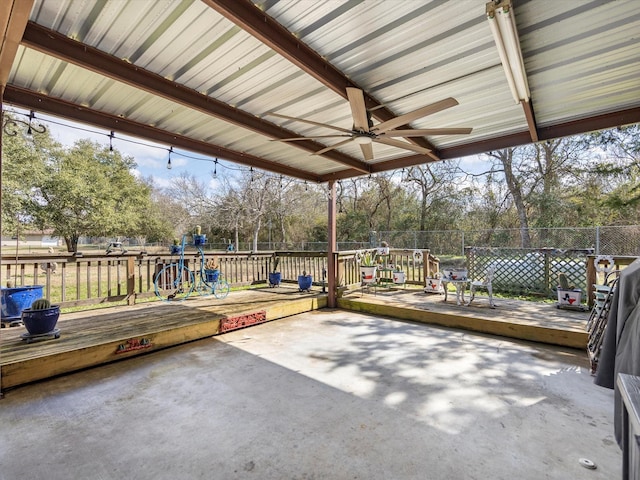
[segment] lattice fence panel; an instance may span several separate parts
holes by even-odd
[[[492,286],[495,292],[546,296],[555,299],[559,273],[565,273],[571,283],[585,292],[584,298],[587,292],[586,277],[587,255],[593,252],[589,249],[576,249],[572,250],[552,249],[513,249],[474,247],[467,247],[466,251],[467,263],[470,278],[481,278],[488,267],[493,266],[495,270]]]

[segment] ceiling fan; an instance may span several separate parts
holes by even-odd
[[[405,138],[435,135],[458,135],[471,133],[472,128],[441,128],[419,129],[406,129],[396,130],[395,128],[409,123],[415,120],[457,105],[457,101],[451,97],[404,114],[378,124],[373,124],[370,112],[366,109],[363,90],[347,86],[346,91],[353,118],[353,126],[351,130],[335,126],[298,118],[274,113],[266,114],[273,116],[290,120],[298,121],[342,132],[341,134],[276,139],[272,141],[288,142],[304,140],[339,138],[345,139],[315,152],[314,155],[318,155],[352,142],[359,144],[365,160],[373,160],[373,153],[372,142],[376,142],[391,146],[408,150],[423,154],[428,154],[430,150],[421,146],[395,139],[395,137]]]

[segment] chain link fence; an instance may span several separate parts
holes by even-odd
[[[640,225],[625,226],[582,227],[560,228],[532,228],[528,230],[531,241],[530,249],[548,248],[569,250],[590,249],[597,255],[640,256]],[[425,231],[394,231],[374,232],[377,242],[386,241],[395,248],[428,249],[435,255],[448,255],[463,256],[466,247],[521,248],[522,242],[520,229],[494,229],[469,231],[455,230]]]

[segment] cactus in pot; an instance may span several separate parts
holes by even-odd
[[[30,336],[34,336],[53,333],[59,317],[60,311],[59,305],[52,305],[48,299],[41,298],[34,301],[29,309],[22,310],[22,321]]]

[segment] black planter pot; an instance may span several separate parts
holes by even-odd
[[[26,309],[22,311],[22,321],[29,334],[33,336],[46,334],[54,331],[56,325],[60,314],[60,308],[57,304],[46,309],[36,310]]]

